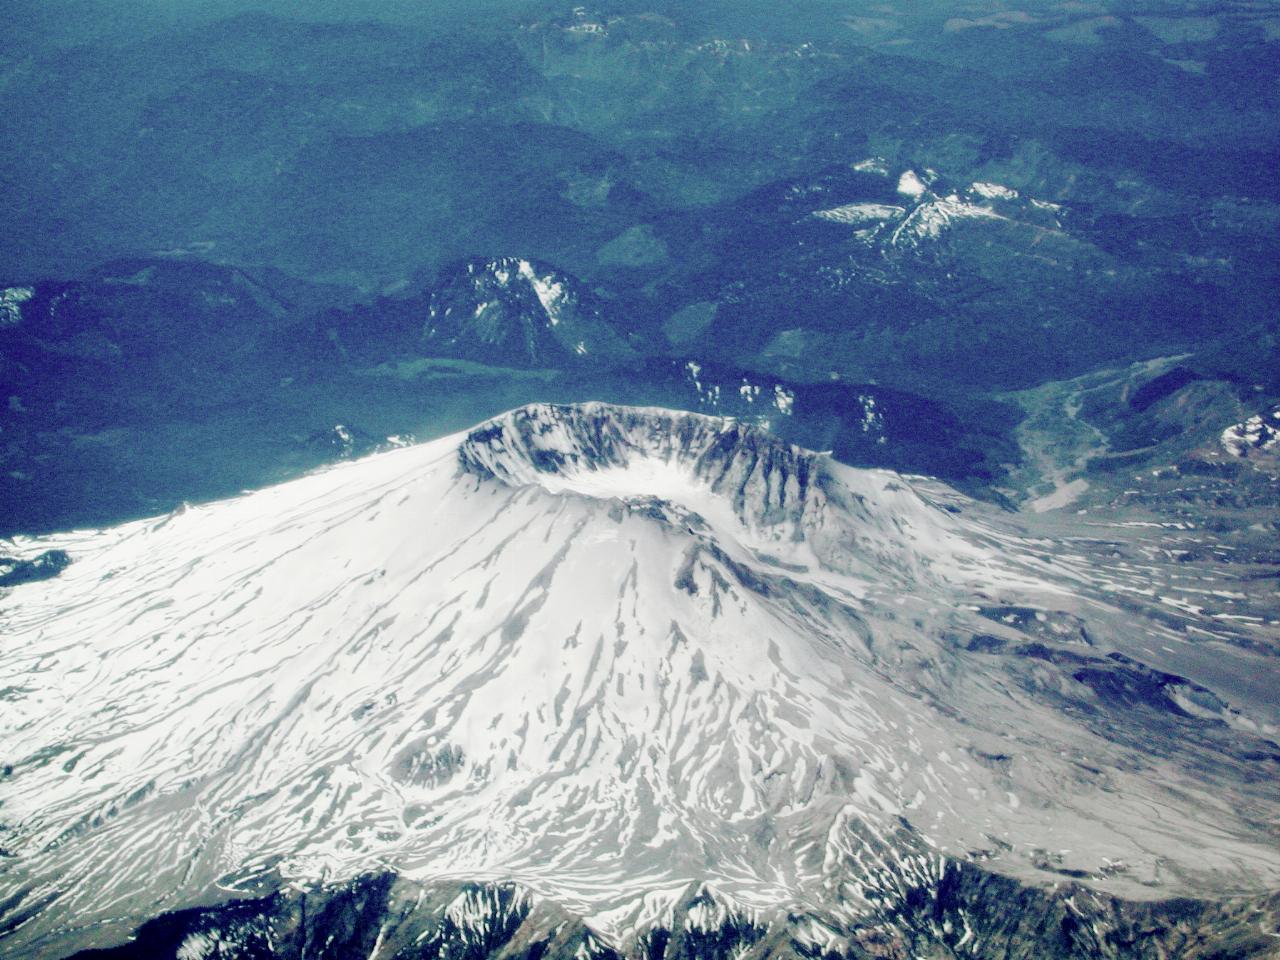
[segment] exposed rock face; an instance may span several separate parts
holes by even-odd
[[[821,507],[818,492],[810,488],[818,475],[818,456],[777,440],[755,428],[730,421],[650,409],[605,408],[592,404],[565,406],[536,405],[518,410],[470,433],[459,451],[463,470],[515,484],[550,482],[555,485],[596,477],[624,477],[632,465],[659,462],[689,480],[693,489],[705,488],[708,494],[726,500],[745,524],[770,527],[792,525],[794,539],[802,539],[801,526]]]
[[[534,404],[442,441],[379,454],[246,496],[116,528],[22,542],[24,556],[62,549],[75,563],[0,599],[4,785],[0,942],[12,957],[60,957],[120,942],[146,919],[170,914],[115,956],[565,956],[1134,957],[1266,954],[1275,928],[1269,892],[1278,888],[1275,705],[1249,685],[1264,656],[1182,636],[1137,598],[1150,573],[1107,562],[1112,547],[991,510],[927,479],[847,467],[737,422],[655,409]]]
[[[933,887],[912,889],[904,900],[851,931],[841,931],[803,914],[766,922],[696,885],[648,928],[632,949],[621,955],[582,921],[510,883],[425,886],[389,874],[365,875],[347,883],[168,914],[144,925],[129,944],[74,954],[73,960],[186,960],[217,957],[226,960],[335,960],[371,956],[400,960],[574,957],[583,960],[619,960],[623,955],[650,960],[712,960],[773,957],[907,960],[918,955],[1023,960],[1109,960],[1273,957],[1280,903],[1276,897],[1216,905],[1187,899],[1134,905],[1073,884],[1047,892],[971,866],[952,862]]]

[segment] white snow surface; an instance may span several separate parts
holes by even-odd
[[[886,177],[889,176],[889,166],[887,161],[881,157],[871,157],[852,164],[852,169],[859,172],[871,173]]]
[[[920,204],[896,227],[891,236],[892,244],[912,243],[924,240],[936,239],[959,221],[976,219],[987,220],[1002,220],[1006,219],[990,207],[969,203],[954,194],[945,197],[939,197]]]
[[[927,187],[914,170],[907,170],[900,175],[897,187],[898,194],[918,198],[924,195],[927,191]]]
[[[906,213],[905,209],[899,206],[875,203],[853,203],[814,212],[813,217],[843,224],[860,225],[898,219]]]
[[[1001,184],[979,181],[972,184],[970,189],[974,193],[986,199],[1003,199],[1010,200],[1017,199],[1019,195],[1018,191],[1014,189]]]
[[[519,275],[529,282],[546,314],[549,325],[553,327],[558,325],[565,297],[564,285],[552,276],[539,274],[527,260],[520,260],[518,266]]]
[[[975,597],[1072,609],[1089,564],[1056,557],[1007,518],[929,480],[842,466],[726,420],[643,409],[536,405],[466,433],[336,466],[285,484],[155,519],[16,542],[20,555],[64,548],[74,561],[59,577],[0,594],[0,752],[13,769],[3,784],[4,846],[13,854],[0,877],[0,897],[52,898],[9,942],[18,951],[60,926],[175,909],[274,867],[288,880],[338,879],[385,866],[419,878],[509,879],[585,914],[607,935],[624,939],[689,882],[709,882],[744,908],[777,912],[800,904],[848,921],[885,890],[930,882],[947,854],[1008,844],[996,867],[1035,876],[1035,851],[1065,849],[1078,870],[1122,859],[1131,871],[1103,883],[1123,892],[1168,895],[1187,879],[1276,884],[1280,857],[1224,808],[1205,826],[1196,805],[1218,789],[1119,763],[1116,752],[1071,719],[1003,684],[994,665],[937,679],[949,631],[974,632]],[[976,749],[1019,756],[1007,771],[974,761]],[[1081,775],[1075,756],[1107,771],[1097,781]]]

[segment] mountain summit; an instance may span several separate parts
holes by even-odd
[[[668,411],[591,405],[523,407],[466,433],[336,466],[281,486],[115,528],[17,542],[19,556],[64,550],[71,563],[57,576],[0,593],[3,782],[0,935],[6,955],[55,957],[122,940],[145,919],[199,905],[213,912],[173,915],[174,956],[385,956],[499,956],[534,950],[589,956],[847,955],[1086,956],[1143,956],[1124,937],[1170,950],[1211,926],[1247,954],[1269,949],[1266,891],[1280,887],[1273,717],[1251,699],[1143,661],[1159,646],[1221,678],[1224,657],[1198,653],[1122,593],[1124,571],[1098,563],[1104,547],[1078,539],[1067,544],[927,479],[849,468],[734,421]],[[337,885],[376,914],[364,942],[322,907]],[[1228,907],[1149,904],[1171,896],[1243,899]],[[351,893],[391,870],[395,894]]]
[[[510,257],[491,259],[472,259],[443,270],[431,294],[423,336],[425,343],[442,353],[492,364],[507,364],[514,367],[545,366],[585,361],[619,362],[634,359],[635,353],[622,337],[603,317],[595,296],[577,280],[542,263]]]

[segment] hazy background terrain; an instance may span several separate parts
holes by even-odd
[[[19,293],[0,328],[1,532],[47,528],[167,509],[180,500],[228,493],[365,447],[334,438],[334,424],[358,429],[370,448],[388,434],[436,435],[527,400],[604,398],[760,415],[791,436],[851,460],[933,472],[987,495],[1015,498],[1045,478],[1029,454],[1025,425],[1042,385],[1158,359],[1143,377],[1176,368],[1215,386],[1184,420],[1153,425],[1127,405],[1094,413],[1135,450],[1264,409],[1280,388],[1275,305],[1280,255],[1280,10],[1254,4],[1002,3],[617,3],[203,2],[18,2],[0,44],[0,96],[7,130],[0,147],[0,282]],[[474,270],[503,257],[529,260],[583,305],[590,356],[507,349],[538,300],[499,291],[475,300]],[[430,308],[475,315],[501,300],[482,334],[428,335]],[[869,205],[897,212],[878,225],[855,221]],[[897,189],[909,170],[927,192],[917,197]],[[593,345],[620,338],[628,351],[603,355]],[[1051,430],[1079,439],[1074,413]]]

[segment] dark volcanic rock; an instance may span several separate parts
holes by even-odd
[[[267,896],[166,914],[143,925],[129,943],[110,948],[85,950],[73,955],[76,960],[184,960],[209,957],[240,960],[377,957],[389,960],[479,960],[500,956],[535,958],[578,955],[596,960],[612,960],[617,954],[599,944],[585,927],[547,910],[534,911],[532,899],[512,884],[458,884],[426,889],[389,873],[363,876],[347,883],[304,891],[276,892]]]
[[[0,556],[0,587],[9,587],[24,583],[48,579],[58,576],[71,562],[70,556],[63,550],[49,550],[29,560]]]
[[[375,955],[383,960],[484,960],[491,958],[617,960],[623,955],[650,960],[726,960],[731,957],[784,957],[906,960],[927,955],[1012,960],[1192,960],[1273,957],[1280,897],[1213,904],[1188,899],[1140,903],[1117,900],[1071,882],[1052,888],[1030,886],[966,863],[950,861],[934,886],[908,890],[903,898],[845,930],[831,920],[792,913],[785,922],[767,923],[725,903],[703,886],[673,908],[670,919],[643,930],[625,954],[608,945],[581,920],[511,884],[418,885],[389,873],[365,876],[345,884],[289,892],[166,914],[143,925],[128,944],[76,952],[68,960],[185,960],[216,957],[225,960],[344,960]],[[804,933],[816,924],[845,945],[825,950]]]

